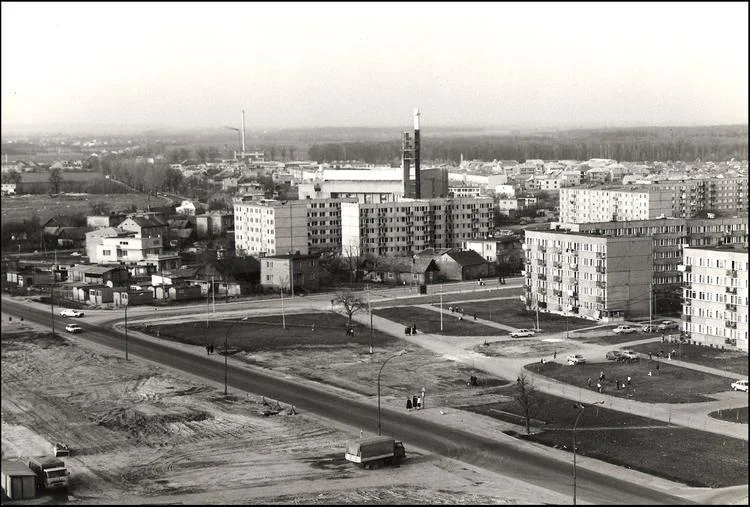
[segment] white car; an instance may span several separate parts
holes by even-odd
[[[510,333],[510,336],[515,338],[516,337],[531,337],[535,336],[535,331],[531,329],[518,329]]]
[[[60,313],[61,316],[66,317],[83,317],[84,315],[85,314],[81,311],[76,310],[72,309],[63,309]]]
[[[77,324],[67,324],[65,328],[67,332],[74,333],[79,333],[83,332],[83,329]]]
[[[633,333],[637,331],[637,329],[629,325],[621,325],[616,327],[613,331],[616,334],[628,334]]]
[[[735,391],[741,391],[748,392],[748,380],[737,380],[731,384],[731,388]]]
[[[577,355],[571,355],[567,357],[567,363],[570,365],[574,365],[583,364],[586,362],[585,357],[579,354],[575,354]]]
[[[620,356],[620,360],[625,361],[639,361],[640,357],[639,354],[634,351],[630,350],[623,350]]]

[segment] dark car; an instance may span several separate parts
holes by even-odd
[[[622,355],[621,351],[616,350],[611,351],[607,352],[605,358],[608,360],[619,360]]]

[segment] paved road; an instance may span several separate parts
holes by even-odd
[[[416,447],[454,458],[564,494],[570,494],[570,463],[568,457],[542,452],[502,433],[489,437],[452,426],[443,425],[424,417],[413,417],[411,413],[386,409],[382,410],[385,431]],[[313,383],[294,378],[285,379],[239,362],[229,361],[227,371],[229,388],[258,393],[293,404],[299,410],[309,411],[357,428],[373,427],[373,402],[359,401],[329,390],[316,388]],[[600,472],[599,467],[582,465],[578,469],[578,496],[581,503],[648,504],[682,504],[693,500],[676,494],[667,487],[656,487],[654,481],[632,481],[632,477]],[[217,356],[204,356],[198,347],[161,341],[132,331],[129,340],[130,357],[142,357],[216,381],[217,371]],[[76,335],[74,340],[90,340],[122,351],[122,335],[111,329],[103,322],[99,325],[82,320],[81,324],[87,331],[82,335]],[[49,322],[49,309],[29,306],[3,298],[3,312],[23,317],[43,324]]]

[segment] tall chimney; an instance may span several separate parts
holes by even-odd
[[[242,110],[242,115],[241,136],[241,149],[243,156],[245,152],[245,110]]]
[[[419,108],[414,108],[414,157],[415,179],[415,199],[421,199],[421,188],[420,165],[420,113]]]

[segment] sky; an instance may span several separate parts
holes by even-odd
[[[2,131],[22,128],[87,125],[201,128],[239,126],[244,108],[248,129],[315,127],[411,127],[413,108],[420,107],[422,130],[432,126],[543,127],[685,126],[748,123],[748,2],[621,3],[307,2],[192,3],[77,2],[3,2],[1,6]]]

